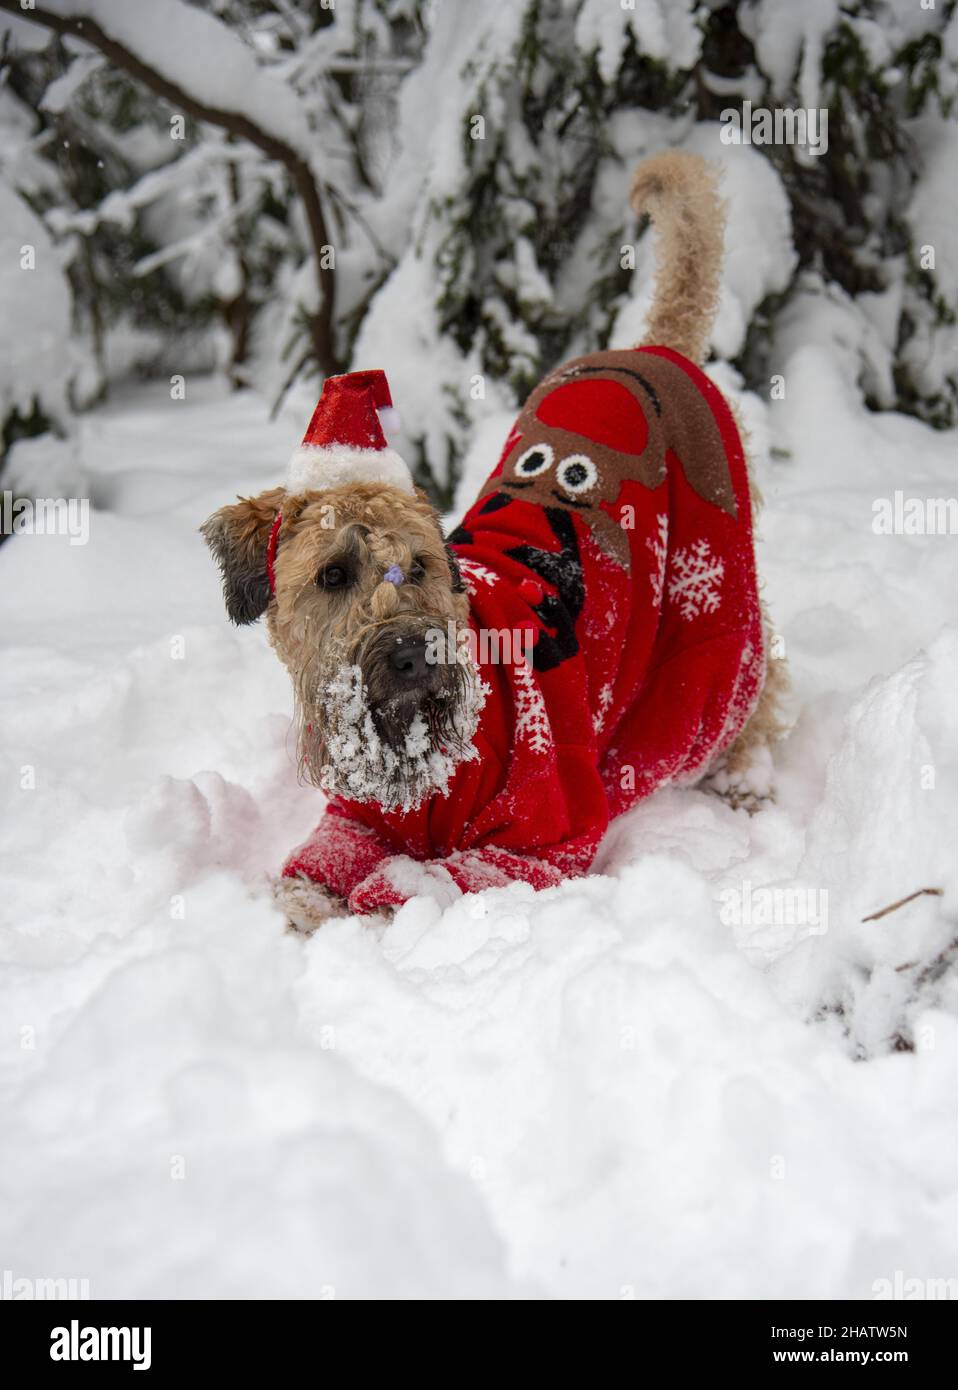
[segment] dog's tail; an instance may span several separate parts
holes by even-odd
[[[703,157],[680,151],[668,151],[649,158],[636,168],[629,201],[637,215],[649,214],[655,224],[657,269],[654,298],[649,317],[647,333],[641,345],[669,346],[700,365],[704,360],[717,307],[724,246],[725,209],[718,192],[716,171]]]

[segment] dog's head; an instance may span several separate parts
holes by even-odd
[[[222,508],[201,529],[222,571],[227,612],[235,623],[248,624],[265,614],[272,644],[292,676],[299,720],[300,762],[305,777],[325,789],[354,799],[377,801],[388,809],[412,807],[431,791],[444,788],[456,763],[470,756],[483,693],[463,642],[469,606],[455,556],[444,542],[439,519],[424,495],[377,483],[356,483],[291,497],[278,488]],[[268,556],[275,520],[282,517],[273,539],[276,554]]]

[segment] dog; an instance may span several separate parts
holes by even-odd
[[[588,871],[609,821],[664,784],[708,783],[734,805],[755,801],[749,774],[767,771],[770,746],[782,731],[783,662],[769,660],[768,626],[755,571],[752,517],[756,501],[740,429],[726,400],[700,369],[717,303],[725,221],[714,174],[704,159],[671,151],[646,160],[634,175],[630,201],[655,224],[658,270],[647,335],[637,348],[591,354],[549,372],[524,405],[496,466],[460,525],[446,539],[439,517],[386,440],[392,404],[383,372],[357,372],[328,380],[285,485],[223,507],[201,529],[221,569],[228,615],[241,625],[265,615],[271,643],[293,679],[302,775],[330,799],[318,828],[289,858],[275,889],[291,925],[306,932],[335,915],[388,913],[419,890],[447,896],[520,880],[542,889]]]

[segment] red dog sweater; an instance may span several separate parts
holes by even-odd
[[[744,449],[730,409],[716,386],[687,358],[658,347],[598,354],[575,360],[549,375],[531,395],[507,440],[499,463],[450,540],[468,587],[481,676],[489,691],[473,741],[479,756],[457,767],[446,794],[435,794],[410,811],[387,812],[374,803],[333,799],[313,835],[292,854],[282,873],[316,880],[361,913],[404,902],[421,884],[424,869],[467,892],[519,879],[540,889],[588,871],[609,821],[664,784],[697,780],[740,732],[758,700],[765,668],[754,559],[751,509]],[[529,634],[532,661],[484,659],[482,633]]]

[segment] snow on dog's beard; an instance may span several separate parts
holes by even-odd
[[[301,766],[305,777],[328,793],[361,802],[375,802],[387,810],[410,811],[432,794],[445,794],[457,766],[478,756],[473,740],[487,692],[469,657],[467,646],[461,643],[452,652],[445,634],[436,629],[432,646],[444,654],[427,692],[384,693],[381,670],[390,645],[398,640],[393,629],[382,630],[357,660],[344,651],[327,655],[307,692],[297,680]]]
[[[472,743],[482,701],[481,685],[460,637],[468,631],[469,603],[453,554],[447,550],[435,513],[427,502],[379,485],[357,484],[323,494],[323,502],[337,523],[331,528],[309,500],[280,544],[276,569],[276,602],[269,615],[271,641],[292,676],[297,709],[301,774],[331,794],[408,811],[432,793],[445,791],[457,765],[476,756]]]

